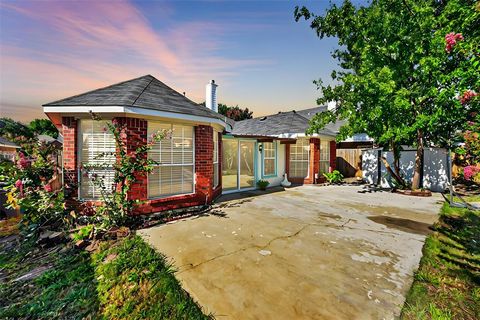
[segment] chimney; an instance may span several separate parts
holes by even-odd
[[[217,85],[214,80],[211,80],[206,86],[206,98],[205,103],[206,107],[210,109],[215,112],[218,112],[218,108],[216,91]]]
[[[337,107],[337,105],[336,101],[331,101],[329,102],[328,102],[327,106],[327,110],[330,111],[335,111]]]

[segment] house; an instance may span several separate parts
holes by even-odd
[[[17,152],[21,147],[18,145],[2,137],[0,137],[0,159],[6,159],[11,161],[15,161],[15,159]]]
[[[147,136],[159,130],[171,130],[173,136],[156,144],[149,152],[149,157],[159,162],[150,174],[140,176],[131,188],[131,197],[142,201],[137,212],[144,214],[191,206],[207,204],[223,193],[254,189],[258,180],[267,179],[272,187],[280,184],[286,174],[289,180],[295,183],[311,184],[322,180],[322,174],[335,168],[335,128],[327,128],[311,136],[305,136],[309,118],[305,111],[293,111],[236,122],[226,118],[217,112],[216,83],[212,80],[206,87],[206,106],[199,105],[150,75],[141,77],[43,105],[44,111],[63,135],[63,157],[64,181],[68,197],[80,201],[91,201],[99,198],[99,191],[83,168],[85,165],[114,163],[116,156],[107,154],[115,151],[115,140],[105,127],[104,122],[114,120],[126,126],[125,142],[128,152],[147,142]],[[107,182],[112,181],[114,174],[113,169],[103,168],[93,172],[104,176]],[[91,120],[91,112],[100,116],[103,121]]]

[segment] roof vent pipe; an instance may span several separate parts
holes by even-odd
[[[210,109],[215,112],[218,112],[218,108],[216,91],[217,85],[214,80],[211,80],[206,86],[206,98],[205,102],[206,107]]]

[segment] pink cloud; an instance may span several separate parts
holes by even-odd
[[[1,38],[0,65],[2,70],[0,88],[0,104],[5,105],[36,105],[39,109],[41,104],[85,91],[149,73],[170,85],[179,91],[186,91],[189,96],[199,102],[203,100],[204,84],[211,78],[226,80],[236,74],[238,68],[255,67],[269,62],[250,59],[234,59],[221,56],[218,51],[222,46],[223,28],[213,22],[195,21],[160,30],[154,29],[142,13],[131,3],[124,1],[99,1],[85,2],[57,1],[59,2],[32,2],[10,3],[2,2],[0,9],[27,21],[30,25],[22,30],[14,30],[22,41],[7,42]],[[171,8],[166,7],[165,19],[171,15]],[[163,2],[158,4],[164,6]]]

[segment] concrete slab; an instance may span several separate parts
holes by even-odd
[[[178,270],[176,275],[184,287],[203,308],[219,319],[391,319],[398,316],[421,256],[421,251],[428,228],[437,218],[442,197],[418,198],[384,192],[362,193],[362,186],[301,186],[283,191],[222,202],[217,205],[211,214],[143,230],[138,232],[156,248],[170,258]]]

